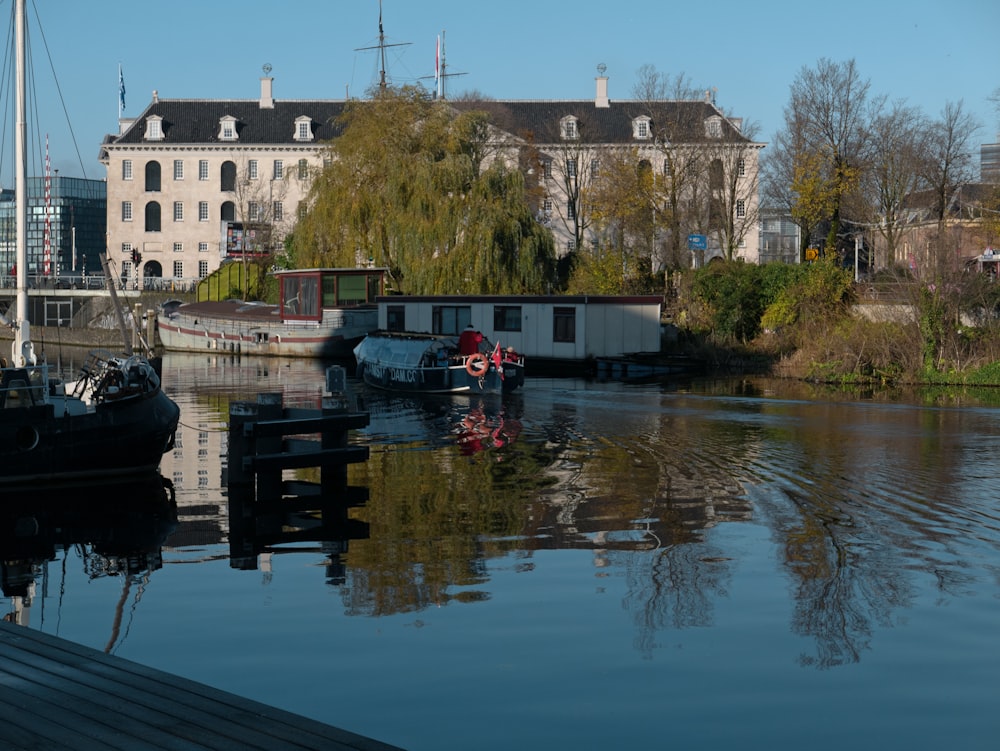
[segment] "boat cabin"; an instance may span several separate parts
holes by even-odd
[[[660,319],[662,300],[661,296],[610,296],[568,295],[550,296],[387,296],[378,298],[379,328],[386,331],[404,331],[457,336],[469,323],[491,342],[512,347],[531,361],[545,360],[581,363],[593,358],[615,357],[642,352],[659,352],[661,343]]]
[[[374,305],[377,297],[384,294],[385,268],[317,268],[280,271],[273,272],[279,283],[279,301],[282,320],[319,321],[323,318],[323,309],[352,307]]]

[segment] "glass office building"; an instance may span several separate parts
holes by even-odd
[[[105,181],[71,177],[53,176],[50,181],[49,200],[45,196],[45,178],[37,177],[27,179],[27,250],[29,275],[36,284],[55,283],[57,279],[79,277],[86,275],[103,275],[99,255],[105,251],[107,219],[107,191]],[[0,193],[0,273],[11,287],[9,277],[14,267],[16,219],[15,195],[13,190],[5,189]]]

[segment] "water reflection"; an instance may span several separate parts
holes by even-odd
[[[170,484],[158,472],[149,475],[113,484],[63,485],[0,493],[0,564],[4,597],[10,598],[10,609],[4,620],[29,626],[38,587],[48,587],[49,563],[61,558],[63,570],[72,562],[78,563],[88,580],[110,577],[121,577],[123,589],[116,611],[112,633],[105,650],[112,651],[120,639],[124,607],[133,587],[141,590],[152,573],[162,567],[161,546],[177,525],[177,508]]]

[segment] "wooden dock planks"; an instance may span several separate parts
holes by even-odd
[[[398,748],[281,710],[24,627],[0,622],[0,747],[16,749],[42,749],[143,751],[147,749],[210,750],[260,750],[399,751]]]

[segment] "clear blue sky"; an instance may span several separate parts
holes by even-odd
[[[987,99],[1000,85],[1000,3],[995,0],[908,1],[844,0],[834,3],[723,0],[672,3],[661,0],[632,0],[626,3],[509,0],[490,4],[469,0],[382,0],[385,41],[402,46],[388,48],[388,75],[394,83],[410,83],[433,74],[436,38],[445,31],[447,70],[465,74],[447,80],[449,95],[472,89],[493,98],[573,99],[593,97],[597,64],[606,64],[611,100],[630,98],[639,67],[648,64],[671,76],[683,72],[697,88],[717,88],[717,103],[729,113],[760,125],[760,140],[768,142],[781,126],[790,86],[799,71],[825,57],[839,61],[854,58],[862,76],[871,80],[872,90],[907,102],[936,117],[947,101],[959,101],[982,122],[977,144],[998,142],[1000,119]],[[172,0],[162,3],[124,3],[107,0],[27,0],[42,138],[48,132],[53,166],[66,175],[106,176],[96,157],[104,134],[117,131],[118,66],[122,66],[126,88],[126,118],[140,115],[156,89],[163,98],[256,98],[264,63],[271,64],[275,98],[295,99],[359,97],[378,79],[378,54],[357,49],[378,44],[379,0],[306,0],[295,3],[253,0]],[[60,104],[47,57],[51,57],[63,99]],[[0,179],[8,186],[9,157],[4,156]],[[47,51],[38,32],[36,17],[40,15]],[[0,0],[5,14],[14,0]]]

